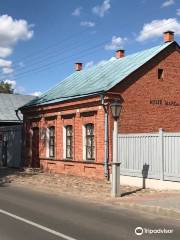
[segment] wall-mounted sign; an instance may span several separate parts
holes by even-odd
[[[152,99],[151,101],[150,99],[150,104],[154,105],[158,105],[173,106],[180,106],[180,103],[176,102],[177,101],[173,101],[158,99]]]
[[[152,99],[154,100],[150,100],[150,104],[155,105],[162,105],[162,100],[158,99]]]

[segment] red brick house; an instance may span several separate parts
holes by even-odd
[[[82,63],[75,63],[76,71],[49,91],[29,103],[20,109],[24,116],[24,148],[25,164],[29,166],[39,167],[40,166],[45,170],[60,173],[68,173],[83,176],[87,176],[101,178],[109,174],[112,159],[112,143],[113,121],[110,109],[110,103],[118,98],[121,102],[122,106],[122,111],[119,120],[119,131],[122,133],[141,133],[158,131],[159,127],[167,131],[180,131],[180,54],[179,45],[173,40],[174,34],[170,31],[164,33],[164,43],[160,45],[128,56],[124,56],[124,50],[117,50],[115,60],[111,60],[88,69],[82,69]]]

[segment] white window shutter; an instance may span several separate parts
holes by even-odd
[[[66,159],[66,128],[67,127],[63,126],[63,159]]]
[[[83,160],[86,160],[86,128],[83,124],[82,129],[82,135],[83,149]]]
[[[49,155],[49,128],[46,128],[46,156],[48,159]]]

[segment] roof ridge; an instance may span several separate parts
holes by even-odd
[[[167,47],[175,42],[174,40],[173,42],[163,43],[159,45],[146,49],[136,52],[119,59],[111,59],[107,60],[104,64],[98,64],[88,69],[86,69],[76,72],[74,72],[61,81],[56,85],[40,96],[40,97],[33,100],[26,106],[35,105],[47,104],[47,102],[54,103],[59,101],[63,101],[66,99],[70,100],[76,96],[82,97],[89,94],[98,92],[107,91],[120,82],[128,76],[158,54]]]
[[[104,63],[98,63],[94,65],[90,68],[86,68],[81,70],[82,71],[76,71],[72,73],[59,82],[44,93],[41,96],[40,94],[40,98],[44,96],[49,93],[52,89],[55,89],[62,83],[72,76],[76,76],[75,77],[80,73],[84,72],[85,71],[90,71],[96,67],[101,66],[105,66],[103,65],[110,63],[108,62],[112,62],[116,60],[120,61],[125,58],[130,57],[132,56],[143,52],[149,50],[156,48],[160,46],[167,45],[167,46],[171,44],[173,42],[169,42],[167,43],[162,43],[159,45],[157,45],[153,47],[142,50],[139,51],[128,55],[123,57],[123,58],[116,59],[112,60],[111,58],[107,60],[106,59]]]

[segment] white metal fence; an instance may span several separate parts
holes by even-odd
[[[165,180],[180,181],[180,133],[168,133],[164,132],[160,129],[158,133],[146,134],[118,134],[118,157],[121,164],[121,174],[124,175],[151,178]]]

